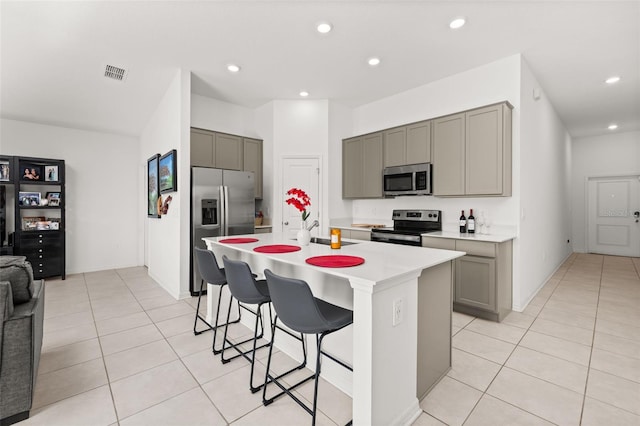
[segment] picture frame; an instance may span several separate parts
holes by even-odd
[[[11,167],[10,160],[8,159],[4,158],[0,159],[0,182],[10,182],[11,180]]]
[[[161,194],[169,192],[173,192],[177,191],[177,175],[176,171],[177,157],[177,152],[175,149],[166,153],[160,157],[158,169],[159,179],[159,186]]]
[[[41,205],[41,192],[27,192],[19,191],[18,201],[19,205],[25,207],[33,207]]]
[[[147,217],[152,218],[161,218],[157,205],[157,202],[160,195],[159,186],[159,173],[158,175],[160,154],[155,154],[147,160]]]
[[[22,230],[24,231],[37,230],[38,226],[38,223],[45,221],[45,218],[40,216],[28,217],[24,216],[26,217],[22,217]]]
[[[47,182],[58,182],[59,180],[58,167],[57,165],[45,165],[44,168],[44,180]]]
[[[42,165],[29,163],[20,162],[20,180],[23,182],[35,182],[44,181]]]

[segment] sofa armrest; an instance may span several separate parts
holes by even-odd
[[[12,288],[10,282],[6,281],[0,281],[0,309],[2,312],[2,323],[9,319],[13,313],[14,309],[13,301]],[[0,348],[1,346],[1,337],[0,339]],[[0,337],[2,332],[0,329]]]

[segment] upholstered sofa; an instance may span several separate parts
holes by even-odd
[[[23,256],[1,256],[0,261],[0,308],[2,320],[0,326],[0,426],[9,425],[28,418],[31,408],[42,344],[43,333],[44,301],[45,290],[43,281],[39,280],[34,282],[31,266]]]

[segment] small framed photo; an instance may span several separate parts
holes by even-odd
[[[36,230],[38,226],[38,223],[45,221],[45,217],[23,217],[22,220],[22,230],[28,231],[31,230]]]
[[[32,164],[24,163],[20,163],[20,171],[21,175],[20,180],[23,181],[44,181],[43,174],[43,170],[41,165]]]
[[[41,194],[38,192],[19,192],[18,202],[20,206],[41,206]]]
[[[44,166],[45,171],[44,174],[44,180],[48,182],[57,182],[59,181],[58,170],[58,166],[56,165],[48,165]]]
[[[155,154],[147,160],[147,201],[148,210],[147,213],[147,217],[152,218],[161,218],[160,213],[157,206],[160,193],[159,192],[158,166],[159,154]]]
[[[160,193],[175,192],[177,189],[177,178],[176,173],[177,151],[174,149],[163,155],[159,160],[159,183]]]
[[[60,205],[61,199],[61,193],[59,192],[47,192],[45,196],[48,205],[53,207],[57,207]]]
[[[11,171],[10,164],[9,160],[4,159],[0,159],[0,182],[9,182],[11,179]]]

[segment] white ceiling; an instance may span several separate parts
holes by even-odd
[[[134,135],[140,134],[178,68],[193,71],[192,92],[249,107],[256,107],[274,99],[299,99],[298,92],[303,89],[310,92],[310,99],[327,99],[354,107],[514,54],[522,53],[573,137],[604,134],[610,122],[619,123],[619,131],[640,130],[640,1],[436,1],[257,1],[91,2],[0,2],[1,26],[0,112],[2,117],[65,126]],[[102,77],[106,63],[129,69],[126,82],[116,82]],[[467,18],[467,25],[456,31],[449,30],[448,21],[461,14]],[[327,36],[315,32],[316,23],[327,20],[335,27]],[[602,81],[613,74],[622,76],[620,83],[609,87]],[[234,76],[225,70],[228,63],[240,64],[242,71]],[[373,69],[365,61],[373,55],[381,57],[382,64]]]

